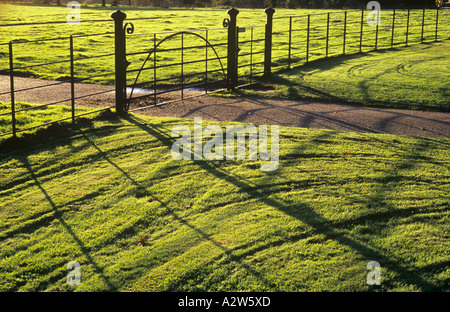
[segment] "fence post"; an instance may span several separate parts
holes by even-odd
[[[264,67],[264,77],[270,77],[271,75],[271,68],[272,46],[272,41],[273,19],[273,15],[276,11],[271,7],[267,8],[266,8],[264,12],[266,13],[267,17],[265,29],[265,46]]]
[[[237,85],[237,75],[238,77],[237,68],[238,51],[237,40],[237,16],[239,13],[238,9],[232,8],[227,11],[227,13],[230,17],[227,25],[228,27],[228,40],[227,63],[227,85],[228,83],[227,90],[234,90]]]
[[[13,53],[13,48],[11,40],[9,43],[9,55],[10,71],[9,69],[10,75],[10,88],[11,96],[10,94],[11,106],[12,126],[13,133],[13,137],[16,137],[16,126],[15,105],[15,100],[14,91],[15,93],[14,86],[14,74]]]
[[[115,88],[116,114],[124,114],[126,110],[125,111],[126,101],[126,68],[127,68],[125,51],[126,51],[125,33],[123,25],[123,21],[125,20],[127,15],[123,11],[118,10],[110,14],[114,21],[115,43]]]

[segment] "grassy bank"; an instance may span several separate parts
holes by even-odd
[[[294,99],[309,99],[339,103],[352,103],[360,105],[441,111],[450,111],[450,49],[450,42],[442,42],[392,50],[372,52],[314,62],[286,72],[275,75],[273,79],[266,81],[267,85],[276,89],[269,92],[255,92],[261,96],[273,96]]]
[[[449,269],[449,140],[289,128],[280,128],[280,167],[274,172],[260,172],[260,161],[174,161],[169,150],[175,139],[170,137],[171,129],[181,122],[192,127],[192,121],[172,118],[150,118],[134,115],[124,119],[116,118],[85,121],[72,130],[59,126],[40,131],[32,140],[8,141],[0,145],[0,290],[5,291],[180,291],[438,291],[449,290],[450,273]],[[381,266],[381,286],[369,286],[366,282],[368,261],[378,261]],[[66,264],[77,260],[81,265],[81,286],[68,286]]]

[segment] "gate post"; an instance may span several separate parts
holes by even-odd
[[[227,11],[227,12],[230,17],[228,24],[228,40],[227,63],[227,90],[235,90],[237,84],[238,72],[237,68],[238,52],[237,31],[238,33],[237,24],[237,16],[239,13],[238,9],[232,8]]]
[[[114,21],[115,45],[115,91],[116,113],[120,115],[126,113],[126,70],[127,66],[126,55],[126,46],[125,31],[123,26],[123,22],[127,16],[124,12],[118,10],[110,14]]]
[[[267,19],[265,29],[265,43],[264,64],[264,77],[267,77],[266,78],[271,76],[271,68],[272,46],[272,39],[273,19],[273,15],[276,11],[271,7],[267,8],[263,11],[267,14]]]

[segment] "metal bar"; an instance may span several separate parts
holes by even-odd
[[[125,93],[126,85],[126,53],[125,32],[123,26],[123,21],[125,20],[127,15],[119,10],[117,10],[110,15],[114,19],[115,56],[115,91],[116,113],[120,115],[125,113],[126,107],[126,91]]]
[[[306,62],[308,62],[309,58],[309,48],[310,32],[310,15],[308,15],[307,18],[307,33],[306,50]]]
[[[396,10],[394,7],[393,12],[392,28],[391,43],[391,48],[393,48],[394,42],[394,37],[395,21],[395,16]]]
[[[157,96],[156,94],[157,90],[156,83],[157,72],[156,61],[156,45],[157,47],[156,40],[156,34],[154,34],[154,51],[153,55],[154,61],[154,69],[153,73],[154,77],[154,82],[153,87],[154,85],[154,102],[156,105],[157,100]]]
[[[252,82],[253,72],[253,43],[254,29],[255,28],[251,27],[251,37],[250,54],[250,83]]]
[[[11,40],[9,43],[9,53],[10,73],[10,89],[11,93],[10,97],[11,103],[11,110],[12,124],[12,128],[13,136],[16,137],[16,124],[15,107],[14,86],[14,74],[13,53],[13,46]]]
[[[376,25],[376,30],[375,45],[375,50],[377,50],[378,46],[378,41],[379,27],[379,23],[377,22]],[[378,20],[379,17],[377,15],[377,20]],[[378,13],[379,15],[379,12]]]
[[[71,83],[70,81],[71,89],[71,103],[72,119],[72,123],[75,124],[75,100],[74,81],[74,62],[73,43],[73,38],[74,37],[70,36],[70,67]]]
[[[329,34],[330,18],[330,14],[328,11],[327,16],[327,21],[326,38],[326,57],[328,57],[329,47]]]
[[[207,95],[208,91],[208,41],[208,30],[206,30],[205,35],[205,92]]]
[[[425,7],[423,10],[422,18],[422,22],[421,37],[421,43],[423,43],[424,39],[424,32],[425,16]]]
[[[406,42],[405,44],[407,47],[408,43],[409,29],[410,13],[410,9],[408,9],[407,16],[406,34]]]
[[[292,39],[292,15],[289,19],[289,33],[288,46],[289,44],[288,51],[288,69],[290,69],[291,65],[291,57]]]
[[[184,99],[184,63],[183,65],[184,59],[184,49],[183,51],[184,43],[184,35],[182,32],[181,37],[181,98]]]
[[[46,87],[58,85],[70,82],[70,79],[69,81],[65,80],[60,82],[54,83],[38,86],[31,87],[17,90],[15,90],[15,93],[32,90],[41,88],[45,88]],[[9,91],[1,93],[0,94],[1,95],[2,95],[10,93]]]
[[[438,41],[438,28],[439,12],[439,8],[437,8],[436,11],[436,21],[435,36],[435,41]]]
[[[343,40],[343,53],[345,56],[346,41],[346,37],[347,21],[347,11],[345,11],[344,16],[344,23]]]
[[[239,13],[238,9],[232,8],[227,11],[227,13],[230,17],[228,25],[228,36],[227,59],[227,70],[228,90],[235,90],[237,83],[237,24],[237,16]]]
[[[360,49],[360,53],[362,52],[363,38],[363,33],[364,17],[364,8],[361,12],[360,31],[360,45],[359,43]]]
[[[264,58],[265,62],[264,67],[265,73],[264,77],[270,77],[271,75],[271,66],[272,60],[271,62],[272,54],[272,47],[273,25],[273,16],[275,12],[275,10],[271,7],[265,9],[266,17],[265,39],[265,56]]]
[[[25,66],[17,67],[14,69],[23,69],[32,68],[40,66],[50,65],[62,63],[69,62],[68,60],[64,60],[62,61],[57,61],[53,62],[45,63],[38,64]]]
[[[73,118],[71,117],[68,117],[64,118],[49,122],[26,128],[22,129],[19,129],[15,132],[22,132],[34,129],[41,127],[50,125],[71,119]],[[102,111],[109,110],[113,107],[112,106],[110,107],[104,108],[90,112],[88,112],[81,114],[75,116],[78,117],[79,117],[91,114],[97,113]],[[5,134],[1,134],[0,136],[7,135]]]

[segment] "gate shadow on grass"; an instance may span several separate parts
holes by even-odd
[[[395,163],[384,170],[381,183],[361,204],[369,205],[373,202],[380,203],[386,208],[381,214],[376,212],[344,221],[330,221],[318,213],[305,202],[288,203],[274,193],[269,198],[260,185],[270,185],[273,174],[267,172],[267,177],[257,184],[250,182],[236,174],[230,173],[215,162],[201,161],[195,162],[199,167],[217,178],[238,187],[240,192],[246,193],[251,197],[292,217],[308,225],[312,228],[311,232],[299,234],[296,236],[257,246],[241,245],[233,249],[227,248],[213,239],[209,235],[186,220],[169,207],[167,203],[148,191],[146,186],[135,180],[132,176],[113,161],[90,137],[90,132],[80,131],[81,135],[86,140],[81,149],[91,146],[97,150],[100,158],[104,159],[136,187],[129,192],[136,192],[147,195],[161,204],[174,219],[196,232],[199,236],[224,252],[225,263],[234,263],[236,267],[242,268],[258,279],[264,285],[271,290],[280,291],[279,286],[252,267],[243,261],[246,257],[266,249],[286,243],[306,238],[310,235],[322,234],[326,240],[331,240],[351,249],[368,261],[376,260],[385,268],[395,273],[402,282],[414,285],[423,291],[438,291],[444,288],[444,284],[434,284],[422,278],[423,273],[440,269],[447,264],[441,262],[429,265],[421,269],[421,275],[401,263],[405,259],[400,259],[386,250],[375,249],[367,242],[355,239],[345,232],[346,228],[369,220],[376,223],[377,227],[382,228],[386,226],[384,220],[394,217],[402,217],[402,213],[396,208],[384,201],[387,192],[392,191],[392,187],[385,185],[387,181],[398,181],[403,178],[400,171],[414,166],[416,161],[434,140],[426,140],[421,148],[408,150],[400,162]],[[110,291],[116,291],[121,289],[111,281],[111,277],[105,275],[103,269],[98,265],[71,226],[64,221],[63,213],[42,185],[39,177],[33,169],[27,156],[16,157],[27,170],[35,184],[44,195],[55,213],[55,217],[72,237],[87,260],[105,283]],[[124,119],[157,139],[170,150],[175,139],[169,136],[167,129],[149,124],[135,116],[129,116]],[[289,156],[301,157],[304,146],[298,145],[295,149],[289,152]],[[315,139],[324,139],[333,135],[333,132],[325,132]],[[134,229],[126,229],[126,235],[134,235]],[[409,208],[407,212],[425,211],[417,208]],[[238,255],[234,251],[250,248]],[[93,134],[95,138],[104,134],[95,132]],[[279,170],[276,175],[282,174],[282,165]],[[207,264],[217,260],[213,258]],[[389,285],[388,281],[381,285]],[[123,196],[134,195],[128,193]],[[120,232],[117,236],[124,234]]]
[[[216,177],[234,185],[242,192],[247,192],[251,197],[256,198],[263,203],[276,209],[307,224],[313,228],[313,232],[324,235],[326,239],[335,241],[342,245],[350,248],[369,261],[375,260],[381,263],[382,267],[396,273],[402,281],[418,287],[423,291],[432,291],[439,290],[440,286],[429,282],[410,269],[402,265],[402,259],[398,259],[387,251],[376,250],[367,244],[358,241],[339,229],[343,224],[335,223],[325,218],[316,212],[306,203],[297,203],[293,205],[285,202],[280,198],[270,198],[265,194],[254,188],[255,185],[236,175],[227,172],[213,162],[203,161],[197,161],[198,166]],[[170,149],[174,139],[170,137],[163,131],[154,126],[150,126],[136,116],[126,118],[126,120],[137,126],[151,135],[157,138],[162,142]],[[413,151],[407,155],[402,163],[392,168],[386,169],[386,176],[397,176],[399,169],[414,165],[414,160],[418,155],[418,151]],[[369,197],[365,204],[370,204],[370,199],[383,197],[386,190],[383,186],[375,190],[375,194]],[[196,229],[201,235],[223,249],[226,254],[230,257],[232,251],[225,248],[212,240],[200,230]],[[264,280],[266,285],[272,285],[276,291],[276,286],[246,265],[247,269],[255,275]],[[395,215],[399,213],[395,207],[389,207],[389,212],[382,217],[389,218],[389,214]],[[266,179],[260,183],[270,183],[271,176],[269,173]],[[257,248],[254,252],[261,250],[261,246]],[[133,179],[123,172],[131,180]],[[348,223],[355,221],[350,219]]]
[[[83,242],[73,230],[70,225],[65,222],[63,218],[63,213],[59,209],[39,180],[38,176],[35,173],[27,157],[28,156],[21,156],[16,158],[23,163],[23,165],[27,170],[33,179],[35,184],[43,194],[54,212],[55,217],[75,242],[86,259],[92,266],[94,270],[101,278],[112,292],[117,290],[116,286],[112,284],[108,277],[104,274],[103,270],[96,262],[90,254],[89,250],[85,246]]]

